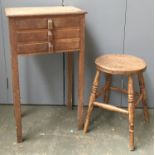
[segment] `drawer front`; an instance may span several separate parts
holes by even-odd
[[[77,28],[67,28],[57,29],[52,33],[54,33],[53,36],[54,34],[53,38],[56,39],[63,39],[67,38],[65,39],[70,38],[70,39],[73,38],[80,38],[80,30],[77,26]]]
[[[58,52],[60,51],[61,52],[67,51],[66,52],[68,51],[77,50],[80,48],[80,39],[78,38],[74,38],[76,39],[56,39],[54,42],[54,50]]]
[[[44,42],[48,41],[48,31],[21,31],[16,33],[17,35],[17,41],[18,43],[33,42],[39,42],[43,41]]]
[[[48,19],[46,18],[35,18],[30,17],[28,18],[17,18],[15,22],[16,26],[16,29],[20,30],[33,29],[47,29],[48,27]]]
[[[49,27],[49,23],[50,25],[50,29],[55,28],[72,27],[79,27],[80,25],[80,16],[63,16],[53,17],[49,16],[47,17],[29,17],[21,18],[17,18],[15,22],[16,26],[17,31],[18,30],[35,29],[48,29]]]
[[[44,53],[53,52],[53,48],[52,44],[51,44],[47,42],[43,43],[34,43],[22,44],[18,44],[17,46],[17,50],[18,54],[23,54],[38,53]]]
[[[39,42],[44,41],[42,42],[51,41],[52,43],[53,39],[57,39],[74,38],[79,38],[80,36],[80,29],[78,28],[63,28],[61,29],[57,29],[53,31],[47,30],[32,30],[18,31],[16,32],[17,36],[17,41],[18,43],[31,42]]]
[[[53,18],[52,21],[53,19],[53,24],[54,28],[58,28],[73,27],[79,27],[80,25],[80,17],[78,16],[74,17],[76,16],[72,16],[70,17],[66,16],[66,17],[61,16],[59,17]]]

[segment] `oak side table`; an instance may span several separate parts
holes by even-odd
[[[81,129],[83,128],[83,106],[84,84],[84,54],[85,42],[84,44],[85,36],[85,16],[86,12],[78,8],[70,6],[63,7],[59,6],[54,7],[40,7],[8,8],[4,9],[9,20],[10,40],[11,48],[12,70],[13,95],[14,108],[16,124],[17,138],[17,142],[22,142],[22,126],[21,113],[19,81],[18,62],[18,55],[46,54],[59,53],[66,52],[67,56],[68,76],[68,86],[67,105],[70,110],[72,106],[72,74],[73,52],[77,51],[79,52],[78,67],[78,107],[77,114],[78,128]]]

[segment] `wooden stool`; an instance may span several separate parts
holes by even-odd
[[[144,81],[143,73],[146,68],[146,63],[141,59],[134,56],[122,54],[108,54],[110,55],[105,55],[97,58],[95,62],[97,70],[93,84],[91,93],[89,101],[89,105],[87,114],[84,127],[85,134],[88,130],[90,119],[90,117],[94,107],[95,106],[105,109],[117,112],[120,112],[128,115],[129,121],[129,148],[130,150],[134,150],[134,112],[135,108],[139,103],[141,100],[143,105],[144,111],[144,115],[145,121],[149,121],[149,116],[147,107],[146,98],[146,93]],[[108,105],[109,100],[109,96],[110,90],[113,90],[118,91],[122,93],[128,94],[128,110],[123,109],[112,105]],[[112,75],[127,75],[128,79],[128,90],[119,88],[117,87],[111,87],[112,77]],[[106,81],[104,87],[100,89],[102,90],[97,91],[97,90],[99,82],[100,73],[104,72],[106,76]],[[139,82],[140,89],[140,93],[134,91],[133,82],[133,77],[131,77],[135,74],[137,74]],[[100,103],[95,101],[95,99],[103,94],[104,98],[104,103]],[[137,100],[135,100],[135,97],[137,97]]]

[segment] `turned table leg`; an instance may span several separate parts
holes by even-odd
[[[140,89],[140,94],[144,95],[142,97],[142,101],[144,112],[144,117],[145,121],[149,121],[149,115],[147,105],[147,97],[146,93],[145,84],[144,80],[143,73],[138,73],[138,77]]]
[[[67,80],[67,87],[68,85],[67,89],[68,93],[67,94],[67,106],[70,111],[72,108],[72,89],[73,75],[73,53],[67,53],[67,77],[68,75]]]
[[[109,102],[110,92],[110,88],[112,80],[112,75],[110,74],[105,73],[105,83],[103,93],[104,91],[103,95],[104,101],[103,99],[104,103],[108,103]]]
[[[94,100],[95,102],[95,98],[97,90],[97,89],[99,82],[100,71],[97,70],[96,73],[93,83],[93,84],[90,97],[88,107],[88,111],[86,117],[84,128],[84,130],[85,134],[88,130],[90,119],[91,114],[94,106],[93,105]]]
[[[129,120],[129,148],[130,150],[134,150],[134,93],[133,80],[131,75],[129,75],[128,78],[128,104]]]

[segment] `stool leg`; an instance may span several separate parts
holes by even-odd
[[[129,75],[128,78],[128,104],[129,120],[129,148],[130,150],[134,150],[134,91],[133,84],[133,80],[131,75]]]
[[[96,73],[93,83],[93,84],[90,97],[89,102],[88,109],[85,122],[84,127],[84,132],[86,133],[88,130],[90,119],[91,114],[94,106],[93,107],[93,103],[95,100],[96,93],[99,82],[100,71],[98,70],[97,69]]]
[[[104,100],[103,101],[104,103],[108,103],[109,102],[110,92],[110,88],[112,80],[112,75],[111,74],[107,74],[106,72],[105,77],[106,79],[104,80],[106,80],[104,88],[104,94],[103,92],[104,97],[103,95]]]
[[[143,94],[142,101],[143,106],[144,110],[144,117],[145,121],[149,121],[149,115],[147,105],[147,97],[146,93],[145,84],[144,80],[143,73],[138,73],[138,77],[140,89],[140,94]]]

